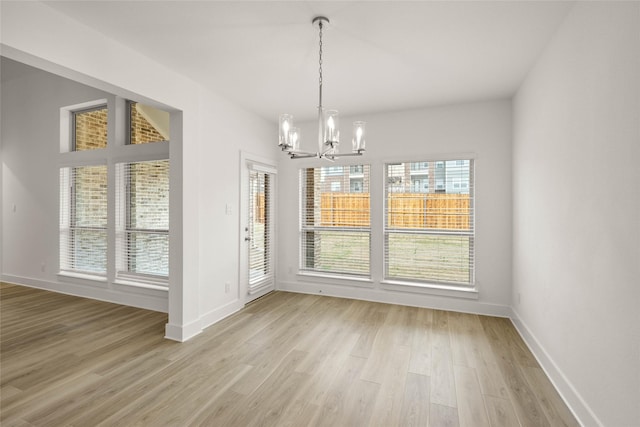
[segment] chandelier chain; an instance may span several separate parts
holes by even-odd
[[[322,56],[323,52],[322,47],[323,47],[322,36],[322,31],[323,25],[321,20],[319,23],[319,84],[321,88],[323,80],[322,69]]]

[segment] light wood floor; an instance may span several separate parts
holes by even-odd
[[[504,319],[319,296],[277,292],[264,297],[182,345],[162,338],[167,315],[13,285],[1,284],[1,381],[0,418],[3,426],[94,426],[98,425],[157,426],[251,426],[258,425],[299,426],[316,425],[337,426],[551,426],[578,425],[511,324]]]

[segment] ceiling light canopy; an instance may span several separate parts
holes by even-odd
[[[365,121],[357,121],[353,123],[352,153],[338,153],[338,147],[340,139],[339,120],[338,110],[324,110],[322,103],[322,87],[323,83],[322,66],[322,57],[323,51],[322,36],[323,26],[329,23],[329,19],[323,16],[318,16],[312,19],[312,24],[318,26],[319,32],[319,93],[318,116],[318,152],[312,152],[300,151],[301,134],[300,129],[294,126],[293,116],[289,114],[281,114],[279,121],[279,147],[293,159],[314,157],[332,160],[339,157],[362,155],[365,150]]]

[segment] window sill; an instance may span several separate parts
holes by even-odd
[[[333,274],[327,274],[311,272],[298,272],[296,277],[299,277],[301,282],[320,283],[327,283],[327,281],[337,284],[344,284],[352,286],[371,287],[373,286],[373,281],[368,277],[349,276]]]
[[[95,275],[84,273],[75,272],[67,271],[61,271],[56,274],[62,278],[86,280],[95,282],[106,283],[107,279],[105,276]]]
[[[130,281],[118,279],[113,282],[116,286],[117,285],[140,288],[157,290],[164,291],[168,291],[168,286],[163,285],[159,285]]]
[[[380,282],[383,289],[406,292],[435,295],[440,296],[452,297],[468,299],[479,299],[479,293],[476,286],[462,286],[435,284],[408,282],[393,280],[384,280]]]

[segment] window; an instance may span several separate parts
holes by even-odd
[[[385,279],[407,281],[451,284],[472,285],[474,280],[474,229],[473,160],[429,162],[429,168],[435,167],[436,173],[441,175],[434,192],[428,186],[425,193],[414,187],[398,192],[391,180],[400,168],[397,164],[386,164],[385,171],[387,184],[385,189],[384,266]],[[451,185],[451,191],[445,186],[445,182],[459,185]],[[411,163],[408,170],[416,170]]]
[[[169,141],[169,123],[170,117],[169,113],[150,106],[130,101],[127,102],[128,116],[128,134],[127,144],[143,144],[155,142]]]
[[[125,279],[130,282],[147,283],[166,285],[169,267],[169,162],[168,158],[169,114],[156,108],[116,98],[114,104],[126,106],[126,119],[115,117],[115,126],[107,126],[109,113],[105,99],[61,109],[61,125],[69,129],[69,133],[63,132],[61,140],[61,160],[65,167],[60,167],[60,273],[80,273],[91,276]],[[117,144],[106,151],[108,139],[133,144],[146,144],[133,152],[135,157],[131,159],[131,150]],[[109,262],[107,255],[111,242],[115,242],[115,259]],[[90,157],[71,155],[68,152],[94,150]],[[108,128],[121,129],[122,135],[108,135]],[[115,200],[115,209],[111,208],[109,200]]]
[[[387,187],[390,192],[400,192],[404,191],[404,187],[403,180],[405,173],[405,164],[388,164],[386,177]]]
[[[410,163],[410,169],[412,173],[417,173],[421,174],[423,173],[427,173],[428,169],[428,162],[412,162],[414,163]]]
[[[321,168],[322,170],[321,169],[322,179],[326,176],[342,176],[343,174],[343,168],[340,166],[333,166],[331,167],[327,167]]]
[[[107,235],[107,168],[104,164],[98,166],[66,167],[60,169],[61,199],[60,230],[60,267],[62,271],[102,275],[106,275]]]
[[[354,166],[350,166],[350,176],[359,176],[363,175],[363,165],[352,165]]]
[[[362,193],[363,189],[363,178],[351,178],[350,181],[350,192],[353,193]]]
[[[424,193],[428,192],[429,186],[428,180],[428,176],[418,175],[420,176],[412,176],[411,180],[412,184],[413,192],[416,193]]]
[[[107,116],[108,112],[106,104],[79,110],[71,111],[71,151],[82,151],[106,148],[107,144]]]
[[[370,217],[369,194],[369,165],[362,165],[363,174],[361,191],[354,191],[350,188],[348,193],[331,193],[321,181],[330,168],[332,175],[339,175],[340,179],[348,180],[350,171],[350,166],[338,166],[301,169],[300,174],[301,208],[300,229],[301,252],[300,272],[326,273],[347,276],[370,276]]]
[[[123,221],[118,221],[117,235],[119,259],[118,276],[130,278],[133,274],[138,279],[148,279],[167,278],[169,269],[169,160],[153,161],[117,164],[116,173],[120,181],[116,191],[117,209]]]
[[[107,165],[85,164],[60,168],[60,220],[59,224],[60,240],[60,271],[71,272],[102,276],[106,276],[107,240]],[[107,106],[102,102],[62,110],[69,119],[66,123],[69,128],[70,139],[66,142],[64,150],[76,151],[99,150],[107,147],[107,133],[108,111]]]

